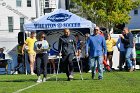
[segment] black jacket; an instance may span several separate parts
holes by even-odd
[[[63,57],[64,56],[71,54],[76,54],[74,53],[78,50],[76,50],[77,45],[76,44],[76,40],[74,36],[73,35],[67,36],[64,35],[60,37],[59,40],[58,48],[59,54],[61,52]]]
[[[124,39],[120,39],[122,40],[122,43],[124,43],[124,48],[133,48],[133,35],[130,31],[128,34],[124,35]]]

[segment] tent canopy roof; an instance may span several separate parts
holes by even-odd
[[[42,30],[47,30],[60,29],[71,28],[69,29],[80,28],[93,28],[97,25],[94,24],[90,21],[80,17],[72,13],[67,10],[61,9],[57,9],[52,12],[38,18],[31,22],[25,23],[24,26],[24,30],[27,31]]]

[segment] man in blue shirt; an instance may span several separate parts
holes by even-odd
[[[96,63],[97,65],[99,74],[98,78],[99,80],[103,79],[103,56],[105,56],[106,58],[107,52],[107,51],[105,39],[104,37],[98,34],[100,30],[99,27],[95,27],[94,32],[94,34],[89,37],[86,44],[86,55],[89,56],[89,59],[91,63],[92,73],[92,79],[94,79],[96,72]],[[88,55],[88,50],[89,52],[89,53]],[[89,50],[87,49],[91,49]]]

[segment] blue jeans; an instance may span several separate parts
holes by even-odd
[[[88,57],[89,61],[88,59],[89,70],[93,70],[91,68],[91,63],[89,58]]]
[[[119,59],[120,57],[119,62],[119,68],[122,69],[123,64],[124,66],[125,60],[125,53],[127,52],[123,51],[120,51],[120,55]]]
[[[99,75],[98,78],[101,79],[103,78],[103,56],[98,56],[96,57],[90,57],[91,66],[92,70],[92,74],[94,74],[95,76],[96,72],[96,63],[97,65]]]
[[[126,49],[126,53],[125,57],[128,68],[131,68],[132,66],[131,56],[132,50],[134,48],[128,48]]]

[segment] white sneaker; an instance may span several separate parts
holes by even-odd
[[[71,79],[75,78],[71,75],[69,75],[69,78]]]
[[[43,78],[43,82],[46,82],[46,78]]]
[[[93,71],[91,70],[87,71],[90,73]]]
[[[35,82],[40,83],[42,82],[42,81],[41,77],[38,77],[38,80]]]
[[[33,72],[31,72],[31,75],[35,75],[35,73]]]
[[[17,72],[16,70],[14,74],[18,74],[18,70]]]
[[[55,70],[53,73],[54,74],[56,74]]]

